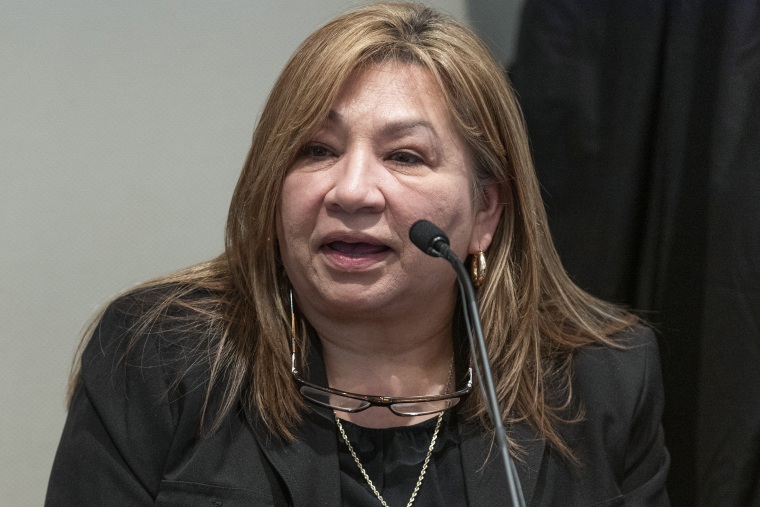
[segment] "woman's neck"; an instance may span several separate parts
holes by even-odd
[[[435,321],[418,322],[416,326],[403,325],[399,322],[388,322],[381,326],[376,323],[358,322],[343,322],[315,328],[320,339],[328,380],[331,387],[360,394],[395,396],[407,396],[440,394],[454,387],[447,384],[453,356],[451,316],[443,316]],[[407,417],[397,416],[386,407],[371,407],[364,411],[353,414],[337,413],[341,418],[366,427],[390,427],[414,424],[435,416]]]

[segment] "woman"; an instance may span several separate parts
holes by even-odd
[[[519,108],[500,69],[475,35],[454,21],[415,4],[375,4],[338,17],[308,37],[287,64],[265,106],[231,204],[225,253],[216,259],[147,284],[116,300],[97,321],[71,381],[71,407],[46,496],[49,505],[125,504],[200,505],[500,505],[508,501],[501,461],[491,453],[492,429],[479,390],[471,388],[465,329],[460,321],[454,273],[446,263],[426,256],[407,240],[410,224],[425,217],[449,233],[453,252],[474,261],[480,307],[500,403],[527,505],[667,504],[664,482],[668,464],[660,426],[662,399],[657,350],[652,336],[633,316],[583,293],[566,277],[551,243]],[[361,403],[364,394],[394,397],[428,396],[418,403]]]

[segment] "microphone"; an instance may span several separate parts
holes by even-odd
[[[511,501],[513,507],[526,507],[518,475],[513,461],[509,453],[507,439],[500,412],[493,380],[474,289],[466,269],[455,253],[450,250],[450,241],[444,232],[434,224],[426,220],[418,220],[410,227],[409,236],[412,243],[425,253],[433,257],[445,258],[455,270],[462,300],[462,307],[467,329],[472,358],[484,397],[487,402],[490,417],[494,425],[496,439],[502,455]],[[478,364],[477,356],[482,364],[482,371]]]
[[[449,251],[450,241],[444,232],[430,221],[424,220],[417,220],[411,227],[409,231],[409,237],[413,244],[428,255],[436,257],[444,257]]]

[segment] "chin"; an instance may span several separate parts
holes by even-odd
[[[376,317],[380,314],[394,311],[400,301],[399,294],[391,293],[375,285],[371,287],[342,284],[320,294],[322,301],[321,305],[325,313],[334,314],[338,312],[345,317],[349,313],[352,317],[366,314],[371,317]]]

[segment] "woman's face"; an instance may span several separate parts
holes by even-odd
[[[454,300],[454,272],[445,261],[429,257],[414,246],[407,237],[410,226],[419,219],[429,219],[448,234],[452,248],[460,258],[488,247],[501,210],[496,187],[486,187],[486,202],[476,202],[472,191],[473,163],[463,141],[455,132],[435,79],[420,66],[403,63],[385,63],[364,69],[347,82],[323,125],[303,147],[298,158],[285,177],[277,222],[277,233],[282,261],[307,319],[313,310],[335,317],[383,318],[446,304],[450,309]]]

